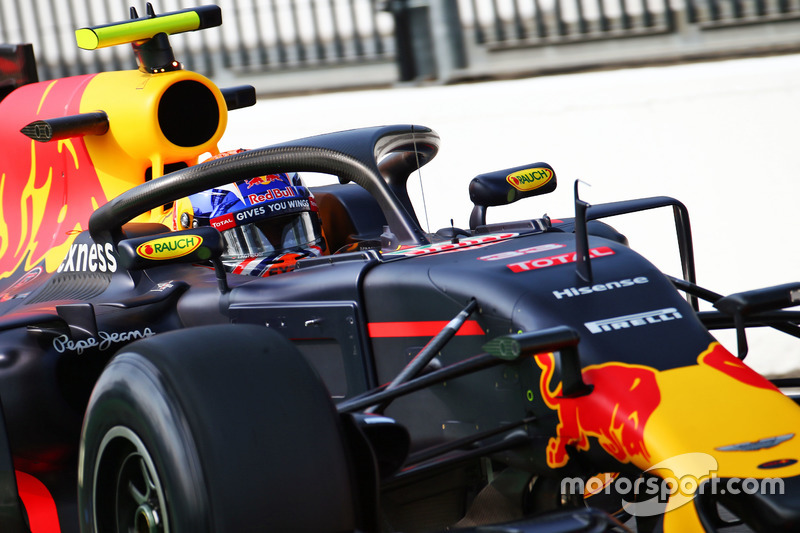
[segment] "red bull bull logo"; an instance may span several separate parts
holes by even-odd
[[[265,176],[261,176],[250,179],[245,181],[248,189],[258,185],[267,185],[277,180],[282,179],[277,175],[269,175]]]
[[[649,461],[650,455],[643,439],[645,424],[661,400],[655,369],[645,366],[620,363],[611,363],[589,366],[583,370],[583,380],[594,387],[592,392],[584,396],[568,398],[561,395],[561,382],[552,389],[555,364],[554,354],[548,353],[535,356],[536,363],[542,370],[540,377],[540,392],[547,406],[557,411],[559,422],[556,429],[556,436],[549,440],[547,451],[547,463],[552,468],[562,467],[570,460],[566,446],[571,446],[581,451],[589,450],[590,437],[595,437],[604,450],[621,463]]]

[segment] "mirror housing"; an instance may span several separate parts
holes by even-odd
[[[218,260],[223,251],[222,237],[219,231],[212,227],[200,227],[192,229],[158,234],[120,240],[117,248],[121,265],[129,270],[140,270],[166,264],[181,263],[193,263]]]
[[[508,205],[521,199],[546,194],[555,190],[557,185],[556,174],[549,164],[542,162],[530,164],[482,174],[473,178],[469,185],[470,198],[474,205],[470,218],[470,230],[486,224],[486,209],[491,206]]]

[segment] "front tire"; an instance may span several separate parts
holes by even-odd
[[[110,532],[185,533],[268,530],[283,531],[330,531],[354,528],[353,483],[339,417],[321,380],[291,343],[275,332],[259,326],[226,325],[174,331],[132,343],[116,355],[98,380],[87,408],[82,434],[79,463],[79,511],[82,532]]]

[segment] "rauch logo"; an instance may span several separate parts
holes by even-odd
[[[195,235],[189,235],[187,236],[174,236],[151,240],[139,245],[136,250],[137,254],[145,259],[163,260],[181,257],[190,254],[202,244],[203,239]]]
[[[524,192],[536,189],[545,185],[552,179],[553,175],[552,169],[540,167],[517,171],[507,176],[506,181],[516,189]]]

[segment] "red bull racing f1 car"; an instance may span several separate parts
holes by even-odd
[[[695,284],[691,229],[686,208],[672,197],[653,197],[589,206],[574,189],[575,211],[560,219],[542,218],[487,225],[486,210],[556,190],[556,172],[542,162],[480,174],[468,186],[473,207],[469,227],[423,232],[406,191],[407,176],[437,155],[439,138],[431,128],[414,125],[380,126],[320,135],[199,161],[202,154],[217,155],[229,112],[256,103],[252,87],[221,88],[176,62],[167,35],[220,25],[220,8],[208,6],[158,15],[149,6],[147,16],[75,32],[83,49],[131,43],[140,68],[38,82],[30,45],[0,47],[0,402],[0,520],[3,532],[396,531],[728,531],[797,531],[800,527],[800,406],[745,363],[748,327],[771,327],[798,337],[800,282],[722,296]],[[669,277],[628,246],[626,238],[601,219],[657,208],[673,210],[684,276]],[[306,189],[296,177],[308,172],[336,175],[339,183]],[[709,331],[725,327],[737,331],[738,354],[728,352]],[[714,305],[700,312],[698,299]]]

